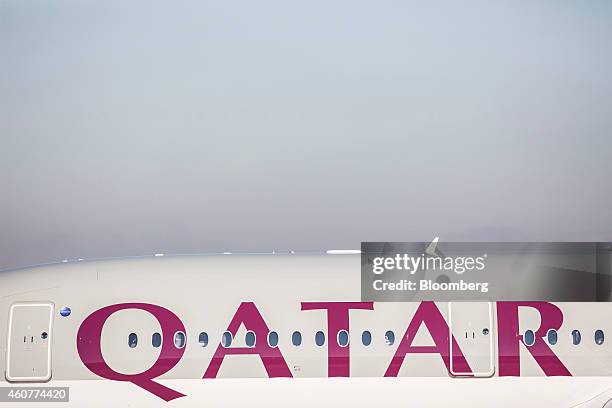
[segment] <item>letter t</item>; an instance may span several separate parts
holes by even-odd
[[[310,310],[327,310],[328,330],[328,377],[346,377],[350,376],[350,343],[345,347],[340,346],[337,341],[339,331],[344,330],[349,331],[349,310],[354,309],[369,310],[373,310],[373,302],[301,302],[301,311]]]

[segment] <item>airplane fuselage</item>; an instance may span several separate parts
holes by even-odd
[[[181,379],[208,381],[220,378],[314,378],[439,377],[462,381],[483,381],[487,378],[516,377],[602,377],[612,375],[612,338],[608,341],[605,336],[612,333],[611,305],[604,303],[495,302],[364,302],[360,301],[359,255],[325,256],[276,255],[270,256],[222,256],[167,257],[70,263],[1,273],[0,280],[2,289],[0,327],[7,328],[1,359],[7,381],[22,384],[50,381],[103,380],[126,383],[163,401],[173,401],[189,394],[183,388],[166,385],[164,380]]]

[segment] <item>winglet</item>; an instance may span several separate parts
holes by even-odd
[[[439,237],[435,237],[426,249],[425,252],[427,254],[431,256],[436,256],[436,249],[439,239]]]

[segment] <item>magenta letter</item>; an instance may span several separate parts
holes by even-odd
[[[407,353],[436,353],[440,354],[447,369],[450,373],[449,328],[444,318],[433,301],[423,301],[419,306],[412,319],[385,374],[385,377],[394,377],[398,376],[400,368]],[[471,373],[471,370],[456,341],[452,336],[453,350],[457,352],[453,357],[453,365],[459,372]],[[412,346],[412,343],[422,322],[426,326],[434,342],[435,346]]]
[[[108,306],[100,309],[89,315],[82,323],[77,334],[77,348],[79,356],[86,367],[94,373],[104,378],[117,381],[128,381],[146,390],[167,401],[184,396],[185,395],[151,380],[169,371],[178,363],[184,352],[184,348],[175,348],[173,341],[174,333],[178,331],[186,332],[183,324],[179,318],[169,310],[156,305],[143,303],[122,303]],[[110,368],[103,358],[100,344],[102,328],[106,320],[114,313],[126,309],[139,309],[151,313],[158,321],[161,327],[163,342],[160,354],[154,365],[142,373],[129,375],[116,372]]]
[[[519,343],[524,342],[523,336],[519,334],[519,307],[531,307],[536,309],[541,317],[540,327],[535,333],[535,343],[527,349],[547,376],[572,376],[569,371],[544,341],[543,338],[550,329],[558,330],[563,323],[563,315],[561,310],[552,303],[544,302],[497,302],[498,336],[499,364],[499,376],[520,376],[520,356]]]
[[[346,377],[350,376],[350,343],[345,347],[341,347],[337,341],[338,332],[342,330],[349,332],[349,309],[373,310],[373,302],[301,302],[301,310],[327,310],[328,330],[328,377]]]
[[[263,318],[253,302],[242,302],[231,321],[227,329],[234,337],[236,334],[242,322],[247,330],[254,331],[257,340],[254,347],[223,347],[220,343],[209,365],[204,374],[203,378],[216,378],[217,374],[226,355],[238,354],[258,354],[260,357],[269,377],[293,377],[283,356],[278,347],[270,347],[267,340],[269,330]]]

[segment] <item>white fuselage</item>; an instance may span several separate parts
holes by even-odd
[[[3,351],[0,362],[5,371],[4,380],[23,386],[39,383],[70,386],[72,404],[107,406],[195,405],[226,406],[336,405],[369,406],[385,403],[389,406],[517,406],[523,404],[546,406],[603,406],[612,396],[612,306],[607,303],[486,302],[472,303],[383,303],[360,302],[360,257],[356,255],[220,255],[147,258],[69,263],[0,273],[0,325]]]

